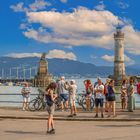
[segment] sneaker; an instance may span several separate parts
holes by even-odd
[[[55,129],[53,129],[51,130],[46,132],[46,134],[55,134]]]
[[[94,118],[98,118],[98,114],[96,114]]]
[[[55,129],[53,129],[51,130],[50,131],[51,134],[55,134]]]
[[[74,112],[73,116],[77,116],[76,112],[75,114]]]
[[[104,116],[105,115],[101,114],[101,118],[104,118]]]
[[[51,131],[47,131],[46,134],[51,134]]]

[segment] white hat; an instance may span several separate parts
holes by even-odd
[[[76,83],[76,81],[72,79],[71,82],[73,82],[74,85]]]
[[[63,76],[61,76],[61,79],[65,79],[65,77]]]

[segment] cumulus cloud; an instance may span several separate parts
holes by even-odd
[[[126,64],[127,65],[131,65],[135,64],[135,61],[126,55],[124,55],[124,60]],[[105,55],[101,57],[102,59],[108,62],[114,62],[114,56],[110,55]]]
[[[76,60],[77,59],[75,54],[71,52],[66,52],[62,50],[53,49],[55,50],[50,50],[46,56],[48,58],[58,58],[65,59]]]
[[[59,0],[63,3],[67,3],[68,0]]]
[[[111,12],[107,10],[100,9],[96,10],[91,10],[84,7],[79,7],[72,12],[68,12],[46,11],[40,11],[34,12],[38,9],[35,5],[37,4],[31,4],[28,8],[32,9],[30,12],[29,9],[26,15],[27,15],[27,21],[26,25],[32,25],[29,27],[25,26],[25,24],[21,24],[20,28],[24,30],[23,33],[27,38],[33,39],[40,42],[46,43],[53,43],[60,44],[66,48],[69,48],[69,46],[75,47],[76,46],[87,46],[103,48],[108,49],[113,49],[114,47],[114,42],[113,35],[115,31],[116,26],[117,26],[119,22],[120,24],[124,25],[122,30],[125,34],[125,50],[129,53],[136,55],[140,55],[140,41],[139,43],[140,37],[140,33],[139,31],[134,29],[133,25],[129,22],[129,20],[124,19],[120,19],[119,17],[115,15]],[[24,3],[20,2],[22,3],[17,4],[16,7],[12,6],[12,8],[16,11],[27,11],[27,8],[24,8]],[[40,28],[34,27],[34,23],[40,25]],[[38,0],[34,3],[39,2],[46,2],[43,0]],[[103,5],[103,2],[98,5]],[[37,9],[33,11],[34,8]],[[43,3],[42,6],[43,8]]]
[[[51,50],[46,54],[46,58],[58,58],[63,59],[76,60],[77,59],[75,54],[72,52],[66,52],[62,50],[53,49],[55,50]],[[34,57],[39,57],[40,58],[42,54],[43,53],[11,53],[4,56],[15,58],[19,58]]]
[[[25,4],[26,3],[20,2],[16,5],[11,5],[10,8],[13,9],[14,12],[27,12],[25,13],[33,11],[34,13],[36,11],[45,9],[46,7],[51,5],[52,4],[44,0],[35,0],[33,4],[32,2],[29,6],[26,7]]]
[[[136,30],[131,26],[133,25],[128,25],[124,27],[123,30],[125,33],[125,50],[132,54],[137,55],[139,55],[140,53],[140,31]]]
[[[74,46],[86,45],[100,47],[109,49],[113,47],[113,34],[115,26],[120,22],[121,22],[118,18],[118,17],[113,15],[111,12],[107,11],[101,11],[91,10],[81,7],[77,9],[71,13],[67,12],[65,12],[61,13],[53,11],[35,12],[30,12],[27,14],[28,18],[28,22],[32,24],[35,23],[39,23],[45,28],[50,28],[51,32],[40,32],[39,31],[32,28],[24,32],[24,35],[29,38],[32,38],[39,41],[46,43],[52,42],[59,43],[67,45]]]

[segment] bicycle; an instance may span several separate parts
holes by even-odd
[[[83,94],[78,94],[78,95],[76,99],[77,99],[77,103],[81,106],[82,106],[83,110],[86,110],[87,108],[87,98],[89,100],[90,104],[90,110],[93,110],[94,106],[94,101],[95,103],[93,95],[91,96],[87,96],[84,91]]]
[[[44,100],[44,95],[43,91],[42,91],[39,89],[38,88],[39,94],[35,99],[34,99],[29,102],[29,110],[32,111],[38,111],[42,109],[45,109],[46,105],[46,102]]]

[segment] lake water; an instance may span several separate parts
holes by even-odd
[[[21,107],[22,105],[22,94],[21,96],[20,92],[22,88],[23,87],[17,86],[0,86],[0,106],[8,106]],[[83,93],[84,89],[85,90],[83,81],[86,79],[82,78],[79,78],[81,79],[75,79],[76,83],[78,87],[78,93]],[[38,88],[32,87],[31,88],[31,100],[35,98],[35,97],[38,96],[33,94],[38,94]],[[136,107],[140,107],[140,95],[136,94],[135,93],[136,101]],[[90,79],[92,83],[93,84],[98,80],[94,78],[92,79]],[[120,102],[120,95],[117,95],[117,102]],[[104,78],[102,78],[102,81],[104,82],[107,80]],[[72,80],[70,79],[66,79],[66,81]]]

